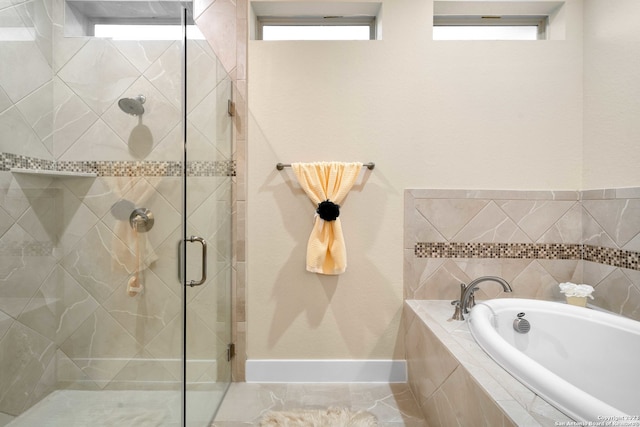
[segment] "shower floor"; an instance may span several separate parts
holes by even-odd
[[[94,391],[60,390],[52,393],[10,423],[6,427],[90,427],[173,427],[180,426],[180,391]],[[211,417],[211,405],[220,399],[224,391],[195,391],[189,393],[188,413],[190,418],[188,425],[205,426]]]

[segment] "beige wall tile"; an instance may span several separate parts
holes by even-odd
[[[512,242],[525,243],[533,241],[518,226],[515,222],[508,217],[494,202],[489,202],[481,211],[466,223],[464,227],[451,238],[450,241],[461,242]]]
[[[420,214],[446,239],[451,239],[462,230],[465,225],[470,221],[486,207],[488,201],[482,200],[450,199],[436,199],[420,200],[414,201],[416,211]]]
[[[628,276],[623,273],[621,269],[616,269],[601,281],[595,285],[594,298],[593,304],[605,309],[631,318],[636,320],[640,320],[640,292]],[[638,278],[635,274],[633,278]]]
[[[409,378],[418,401],[423,402],[429,399],[458,366],[458,362],[435,336],[423,322],[416,320],[409,323],[406,331],[405,342],[406,356]],[[405,307],[405,315],[414,316],[411,309]]]
[[[237,41],[236,24],[236,5],[230,0],[217,0],[203,11],[202,11],[196,19],[196,23],[211,45],[214,51],[223,65],[227,73],[231,73],[236,67],[236,45]]]
[[[627,211],[634,212],[636,200],[634,189],[622,189],[618,199],[615,190],[588,191],[584,193],[586,200],[576,203],[576,192],[540,192],[486,191],[466,192],[462,190],[405,190],[405,258],[404,271],[405,297],[416,299],[458,299],[458,285],[479,276],[496,275],[504,278],[512,284],[515,293],[503,295],[499,287],[478,290],[478,299],[505,296],[564,300],[556,285],[566,281],[583,282],[597,287],[616,267],[571,259],[476,259],[416,258],[412,250],[417,242],[439,242],[442,235],[434,235],[431,220],[436,223],[441,218],[446,218],[440,227],[445,229],[455,222],[451,217],[465,223],[448,241],[467,243],[527,243],[535,241],[539,244],[583,244],[616,249],[622,241],[628,246],[624,249],[633,251],[640,239],[640,234],[624,217]],[[600,292],[612,287],[620,291],[608,291],[609,295],[627,294],[626,279],[634,285],[630,293],[634,295],[636,280],[628,280],[628,275],[612,276]],[[475,202],[478,196],[482,205],[468,205],[482,208],[470,215],[468,210],[461,209],[464,203],[460,197],[465,194]],[[623,308],[614,296],[601,301],[615,311],[634,312],[634,308]]]

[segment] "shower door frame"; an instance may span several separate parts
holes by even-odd
[[[187,201],[189,190],[189,166],[188,103],[188,78],[189,38],[187,27],[190,22],[190,11],[188,7],[182,6],[181,12],[182,46],[181,68],[182,72],[182,91],[181,95],[182,134],[183,143],[182,150],[182,238],[180,248],[180,259],[184,261],[179,265],[182,290],[182,363],[181,411],[181,427],[193,426],[189,419],[189,410],[188,406],[189,394],[188,368],[189,352],[188,326],[189,300],[188,290],[193,287],[203,285],[207,277],[207,242],[202,236],[189,236],[188,227],[189,210]],[[224,352],[218,352],[216,356],[216,363],[226,363],[229,374],[224,383],[223,390],[219,397],[217,404],[213,405],[206,426],[210,425],[225,395],[231,381],[231,360],[233,349],[231,342],[231,302],[230,298],[231,282],[225,284],[228,289],[226,294],[228,298],[224,303],[229,306],[226,321],[228,337],[228,346]],[[202,264],[201,271],[195,272],[189,270],[187,261],[189,244],[201,244],[202,256]],[[189,274],[197,276],[200,280],[194,280]],[[226,354],[226,359],[221,359],[220,354]],[[229,243],[231,240],[231,233],[229,232]],[[223,113],[216,110],[216,115]],[[232,116],[227,109],[226,114]],[[231,93],[228,100],[231,102]],[[216,384],[220,383],[216,378]]]

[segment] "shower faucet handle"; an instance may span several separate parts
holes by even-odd
[[[149,209],[145,208],[135,208],[132,212],[129,218],[129,222],[133,230],[137,232],[146,232],[150,230],[153,226],[155,221],[153,213]]]

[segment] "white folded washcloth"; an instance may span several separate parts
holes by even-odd
[[[590,294],[595,290],[592,286],[584,284],[577,284],[569,282],[559,283],[560,292],[564,294],[568,297],[588,297],[594,300],[594,297]]]

